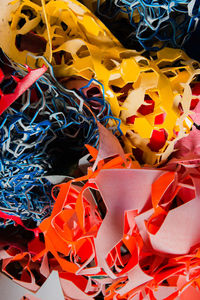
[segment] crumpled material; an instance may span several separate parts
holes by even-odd
[[[139,53],[133,50],[124,49],[116,39],[102,23],[87,9],[75,0],[41,2],[40,4],[24,0],[17,1],[13,4],[5,4],[6,17],[1,26],[2,30],[6,31],[9,38],[9,44],[5,38],[6,34],[1,34],[0,45],[9,57],[21,63],[27,63],[31,66],[35,63],[28,52],[43,56],[52,64],[56,77],[60,79],[74,77],[83,78],[88,81],[95,79],[103,85],[103,95],[109,103],[114,117],[119,117],[122,121],[120,128],[123,133],[126,152],[133,152],[134,157],[144,163],[155,165],[165,160],[172,152],[176,141],[188,134],[193,122],[189,116],[192,98],[191,83],[199,72],[198,63],[190,59],[180,50],[165,48],[149,59],[146,58]]]
[[[85,138],[95,142],[86,146],[90,157],[86,162],[87,170],[83,175],[78,168],[74,178],[65,177],[66,174],[45,173],[45,179],[54,185],[51,191],[52,207],[48,215],[34,227],[30,219],[25,221],[16,214],[18,207],[13,215],[0,210],[1,232],[0,249],[1,271],[7,275],[15,282],[35,293],[47,282],[52,271],[58,272],[65,299],[95,299],[99,297],[106,300],[117,299],[154,299],[172,300],[178,297],[182,300],[192,297],[198,299],[200,287],[200,233],[199,216],[200,180],[199,133],[199,64],[186,56],[182,51],[165,48],[152,57],[147,58],[132,50],[125,50],[100,21],[76,1],[29,1],[23,0],[2,7],[6,9],[4,25],[0,28],[7,33],[11,43],[11,48],[7,48],[4,34],[0,35],[0,43],[8,55],[18,62],[40,67],[43,62],[49,67],[49,73],[36,81],[37,89],[27,86],[20,92],[18,88],[13,88],[17,94],[8,105],[2,108],[2,118],[9,112],[14,120],[11,128],[17,128],[15,118],[18,113],[22,115],[28,107],[27,118],[32,117],[31,126],[36,119],[40,121],[46,116],[62,136],[77,137],[77,126],[74,134],[69,132],[69,125],[88,125]],[[116,126],[117,121],[123,134],[118,140],[111,132]],[[25,77],[18,73],[13,79],[29,78],[34,73],[28,68],[29,74]],[[4,96],[10,93],[5,92],[6,83],[2,81],[1,88]],[[68,112],[63,118],[58,117],[61,108]],[[33,115],[32,110],[39,102],[41,106]],[[2,128],[6,128],[7,116],[2,122]],[[49,61],[52,65],[59,82],[55,78]],[[12,224],[6,225],[8,219],[12,220]],[[104,98],[109,102],[110,106],[104,103]],[[35,299],[27,293],[26,298]],[[111,129],[106,129],[98,120]],[[34,96],[26,98],[34,91]],[[38,194],[37,200],[39,204],[41,200]],[[125,153],[120,144],[119,139],[124,147]],[[30,99],[31,109],[27,104]],[[16,141],[21,144],[21,138]],[[21,102],[24,106],[19,109]]]
[[[48,276],[52,269],[57,269],[59,274],[63,291],[66,298],[79,299],[93,299],[101,292],[105,300],[112,299],[128,299],[135,298],[145,299],[145,295],[153,299],[160,299],[160,295],[164,295],[162,299],[185,299],[186,295],[196,291],[199,297],[199,277],[199,244],[200,240],[199,215],[200,180],[199,165],[199,155],[192,159],[174,158],[162,169],[141,168],[137,163],[131,161],[129,155],[124,155],[115,137],[101,125],[99,125],[100,140],[102,141],[98,153],[93,147],[87,146],[94,161],[99,156],[96,168],[89,167],[87,175],[54,186],[52,193],[55,203],[51,216],[45,219],[38,228],[39,232],[28,244],[29,252],[18,247],[18,252],[10,247],[2,249],[1,256],[3,263],[3,271],[8,274],[11,269],[8,265],[18,261],[23,267],[25,274],[12,276],[14,280],[34,291],[38,289],[37,282],[42,283]],[[38,269],[40,281],[35,282],[34,274],[34,269]],[[112,140],[114,147],[110,153],[107,148]],[[76,293],[72,296],[72,287]]]

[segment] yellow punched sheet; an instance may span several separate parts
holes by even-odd
[[[114,116],[122,120],[121,128],[123,135],[124,148],[126,152],[132,152],[134,157],[145,163],[152,165],[158,164],[167,158],[173,151],[175,142],[190,132],[193,121],[190,116],[191,112],[190,107],[192,99],[191,83],[199,73],[198,63],[192,60],[182,50],[166,48],[147,58],[136,51],[123,48],[121,44],[92,12],[75,0],[60,0],[56,1],[34,0],[20,0],[11,2],[6,1],[3,6],[4,16],[1,20],[0,45],[7,55],[16,62],[23,64],[27,64],[31,67],[39,67],[43,59],[36,60],[27,53],[44,56],[52,64],[55,75],[58,79],[74,77],[88,80],[95,79],[104,86],[104,97],[109,103]]]

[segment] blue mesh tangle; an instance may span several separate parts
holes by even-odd
[[[85,149],[84,145],[87,144],[94,146],[98,146],[98,132],[96,122],[92,114],[84,103],[88,103],[92,100],[81,96],[81,91],[77,92],[72,90],[67,90],[56,81],[53,75],[47,74],[39,79],[0,116],[0,210],[6,214],[19,216],[23,221],[31,219],[38,225],[44,218],[50,214],[53,204],[51,193],[52,183],[45,177],[48,175],[71,175],[74,167],[77,163],[79,159],[84,153]],[[7,75],[1,84],[0,88],[2,92],[8,94],[14,92],[16,84],[14,78],[25,76],[24,71],[10,63],[2,66],[10,69],[9,76]],[[107,124],[107,118],[112,118],[111,112],[109,106],[103,98],[98,98],[92,99],[100,108],[96,118],[104,124]],[[0,225],[1,227],[11,223],[11,220],[1,220]]]
[[[106,25],[126,47],[138,50],[157,50],[165,46],[175,47],[177,48],[184,47],[185,42],[190,38],[192,34],[196,29],[198,25],[200,14],[200,4],[199,0],[104,0],[106,1],[98,0],[96,2],[96,13]]]

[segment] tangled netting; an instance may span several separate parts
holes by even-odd
[[[88,109],[84,104],[84,99],[75,92],[68,90],[63,87],[51,76],[47,74],[40,77],[34,84],[31,80],[30,85],[14,103],[3,112],[2,103],[6,105],[10,98],[19,95],[19,90],[23,88],[30,79],[28,76],[33,74],[34,70],[25,71],[7,60],[7,64],[3,63],[1,71],[1,101],[0,130],[1,139],[0,142],[1,156],[0,165],[0,210],[10,215],[15,215],[20,216],[21,220],[32,219],[38,223],[50,213],[53,203],[51,195],[52,183],[44,176],[53,175],[72,174],[73,166],[83,154],[85,144],[98,145],[98,136],[96,122],[94,118]],[[109,118],[110,110],[109,105],[105,102],[103,98],[92,97],[85,100],[94,112],[98,109],[97,117],[105,124]],[[2,71],[7,72],[5,76]],[[5,68],[9,68],[9,73]]]
[[[197,28],[200,15],[200,4],[198,0],[180,0],[176,1],[170,0],[91,0],[93,1],[83,0],[82,2],[98,15],[98,16],[124,45],[129,48],[138,49],[142,46],[146,50],[157,50],[162,47],[167,46],[179,48],[183,46],[187,40]]]

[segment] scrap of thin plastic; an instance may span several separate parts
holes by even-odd
[[[63,82],[73,77],[77,80],[82,79],[91,82],[97,80],[105,100],[109,102],[114,117],[120,118],[122,122],[120,128],[124,137],[125,151],[132,152],[134,157],[144,163],[155,165],[166,160],[173,151],[176,141],[188,134],[193,122],[189,116],[192,99],[191,85],[195,80],[200,71],[198,63],[192,60],[180,50],[165,48],[148,59],[136,51],[124,49],[116,39],[102,23],[86,8],[75,0],[41,2],[41,4],[24,0],[14,4],[4,5],[7,9],[2,27],[7,33],[9,37],[9,47],[4,35],[0,36],[0,45],[11,58],[21,63],[28,62],[31,67],[35,64],[28,52],[42,55],[52,63],[56,77]],[[114,119],[109,124],[112,128]]]

